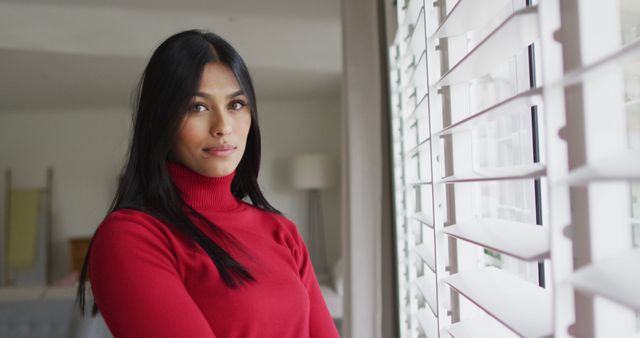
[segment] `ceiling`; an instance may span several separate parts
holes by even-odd
[[[171,1],[167,0],[76,0],[58,1],[53,5],[50,0],[0,0],[0,102],[0,111],[39,110],[55,107],[128,106],[131,92],[152,50],[165,38],[178,31],[191,28],[208,29],[227,39],[242,55],[253,77],[258,99],[297,99],[338,96],[340,91],[341,62],[340,0],[236,0],[232,1],[204,0]]]

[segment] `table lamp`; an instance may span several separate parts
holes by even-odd
[[[303,154],[294,157],[292,160],[292,168],[291,172],[292,184],[294,188],[307,191],[307,206],[309,230],[311,235],[308,242],[309,252],[318,280],[325,282],[329,280],[329,270],[327,264],[325,237],[322,208],[320,194],[320,190],[331,187],[335,182],[335,173],[332,160],[328,155],[322,154]]]

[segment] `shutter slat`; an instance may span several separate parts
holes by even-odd
[[[514,166],[502,168],[482,169],[476,169],[473,173],[455,174],[441,179],[436,183],[443,183],[448,184],[452,183],[473,182],[487,181],[508,180],[533,178],[537,178],[545,175],[546,171],[545,165],[540,163],[533,163],[526,165]]]
[[[434,134],[439,136],[443,135],[452,134],[460,131],[467,130],[484,120],[500,115],[520,112],[524,108],[528,108],[535,105],[539,105],[541,102],[542,88],[534,88],[514,96],[500,102],[488,108],[473,114],[434,133]]]
[[[479,245],[489,249],[509,255],[525,261],[538,261],[549,257],[549,233],[547,229],[535,224],[524,223],[494,219],[481,218],[458,224],[446,227],[442,231],[447,235]]]
[[[405,26],[411,23],[415,22],[417,16],[420,11],[423,10],[422,1],[410,0],[407,7],[398,11],[398,18],[399,26]],[[401,2],[398,2],[399,6]]]
[[[433,248],[433,245],[429,245],[428,243],[418,244],[414,249],[414,250],[419,257],[425,262],[431,271],[435,273],[436,272],[435,265],[435,260]]]
[[[538,24],[537,6],[533,6],[515,12],[493,31],[440,78],[436,85],[443,86],[455,84],[467,81],[488,73],[497,65],[504,62],[518,51],[526,47],[537,39],[539,35]]]
[[[427,109],[426,105],[428,104],[427,94],[423,94],[425,95],[421,96],[416,105],[411,112],[405,119],[405,123],[409,125],[411,125],[416,119],[420,111],[426,111]]]
[[[608,258],[594,264],[585,267],[576,271],[571,278],[572,283],[576,289],[584,293],[601,296],[640,311],[640,249],[635,249],[627,253]]]
[[[628,109],[630,107],[637,106],[635,105],[640,105],[640,99],[635,99],[625,102],[624,106]]]
[[[430,138],[427,138],[412,148],[406,153],[406,157],[411,157],[417,154],[423,147],[427,146],[430,140]]]
[[[436,291],[435,280],[434,277],[436,276],[429,272],[426,272],[424,276],[419,277],[415,282],[416,287],[420,293],[425,299],[433,315],[437,316]]]
[[[401,91],[408,91],[412,87],[427,87],[426,61],[426,50],[423,50],[418,56],[415,64],[408,69],[405,69],[405,73],[408,73],[406,76],[401,76],[404,80],[402,84]],[[427,90],[422,88],[421,92],[425,92]],[[408,74],[409,70],[412,71]]]
[[[433,229],[433,222],[432,217],[429,216],[423,212],[418,212],[412,215],[414,219],[432,229]]]
[[[432,181],[430,180],[418,180],[411,182],[407,185],[410,187],[416,187],[422,185],[431,185],[432,183]]]
[[[424,37],[425,36],[424,17],[424,12],[421,8],[416,20],[411,23],[412,30],[406,42],[407,55],[412,55],[410,54],[418,55],[426,49]]]
[[[450,326],[446,329],[451,337],[456,338],[475,338],[479,337],[502,338],[517,338],[519,336],[491,318],[475,318],[456,323]]]
[[[563,183],[574,186],[587,184],[591,182],[600,181],[633,180],[640,180],[640,151],[635,151],[631,150],[621,154],[615,155],[608,158],[600,159],[579,167],[573,170],[564,178],[559,180],[558,183]]]
[[[620,69],[626,62],[633,61],[637,61],[640,56],[640,38],[635,41],[630,43],[613,53],[595,62],[580,67],[576,67],[570,71],[566,73],[559,79],[547,83],[544,87],[567,86],[578,83],[585,80],[587,78],[596,78],[603,74]]]
[[[494,267],[488,267],[480,270],[460,273],[444,278],[443,281],[449,285],[458,293],[465,297],[520,336],[530,338],[549,337],[553,334],[551,292],[519,278],[509,273]]]
[[[459,35],[476,29],[485,25],[498,14],[499,11],[512,3],[508,0],[485,0],[481,1],[475,0],[459,0],[450,11],[430,39],[435,39]]]
[[[437,320],[433,313],[428,310],[423,308],[424,309],[419,309],[417,315],[420,326],[424,334],[429,338],[433,337],[437,337],[438,327]]]

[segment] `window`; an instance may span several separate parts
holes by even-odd
[[[640,278],[640,184],[640,24],[640,5],[633,1],[561,0],[527,0],[442,0],[431,2],[410,0],[397,3],[398,30],[389,52],[394,181],[400,337],[571,337],[639,336]]]

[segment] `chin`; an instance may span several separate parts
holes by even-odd
[[[217,177],[226,176],[232,173],[234,168],[222,167],[217,167],[215,168],[205,168],[205,170],[203,170],[205,176],[212,177]]]

